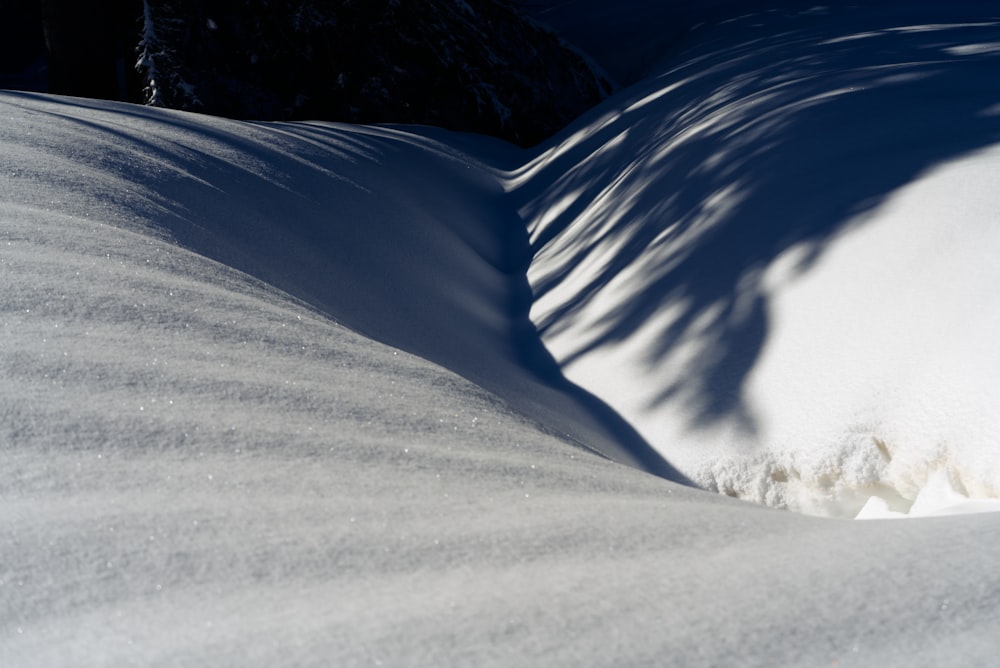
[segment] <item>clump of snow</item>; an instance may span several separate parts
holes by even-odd
[[[856,519],[877,519],[949,515],[1000,511],[1000,498],[985,498],[973,499],[961,491],[963,487],[960,481],[956,484],[951,471],[937,470],[930,473],[924,485],[906,512],[894,510],[891,502],[880,495],[870,497],[857,515]]]

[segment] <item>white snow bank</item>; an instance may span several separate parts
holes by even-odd
[[[698,483],[733,496],[813,513],[854,516],[872,495],[888,499],[896,511],[909,509],[937,472],[947,476],[956,492],[974,499],[1000,497],[1000,306],[996,294],[1000,245],[1000,124],[996,80],[1000,54],[984,46],[1000,40],[1000,20],[981,3],[796,8],[794,3],[703,27],[656,72],[573,127],[510,179],[537,250],[528,275],[536,296],[531,317],[570,379],[605,399],[675,466]]]

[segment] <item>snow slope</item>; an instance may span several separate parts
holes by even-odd
[[[657,102],[683,87],[661,76],[662,88],[632,88],[535,153],[519,152],[499,142],[427,129],[244,123],[124,105],[20,93],[0,93],[0,379],[0,664],[20,666],[225,665],[691,665],[992,666],[1000,625],[999,516],[993,513],[897,522],[848,522],[775,511],[651,476],[640,467],[680,479],[607,404],[671,384],[637,362],[662,332],[657,294],[645,292],[653,218],[671,207],[655,168],[661,147],[650,129],[676,120]],[[755,246],[736,233],[723,246],[747,251],[775,315],[766,338],[764,370],[811,361],[796,337],[843,321],[827,308],[796,322],[797,309],[844,276],[840,256],[891,248],[899,231],[888,221],[836,225],[811,265],[794,272],[790,254],[816,234]],[[992,193],[959,163],[960,175],[925,191],[917,170],[899,169],[898,203],[918,194],[921,215],[967,184],[963,212],[992,211]],[[959,96],[961,138],[923,157],[929,168],[968,153],[990,170],[993,118]],[[565,346],[609,330],[582,327],[615,288],[624,290],[620,307],[653,309],[629,331],[612,311],[595,320],[614,333],[572,360]],[[675,258],[718,259],[699,230],[734,230],[729,203],[711,187],[706,203],[717,215],[687,229],[691,248]],[[989,377],[977,366],[947,366],[969,358],[935,327],[918,342],[943,346],[942,357],[915,373],[969,374],[989,392]],[[926,287],[962,259],[974,284],[991,234],[984,224],[977,247],[960,243],[921,279]],[[846,202],[857,190],[815,189],[793,198],[795,181],[768,191],[786,204]],[[595,273],[598,250],[620,265],[593,293],[561,270]],[[927,510],[954,492],[939,472],[930,475],[912,511]],[[659,407],[687,419],[685,399],[705,386],[692,370],[689,386],[668,396]],[[706,441],[687,434],[660,450],[678,465]],[[733,158],[764,160],[749,139],[725,155],[736,175],[759,174]],[[910,267],[927,244],[945,247],[925,224],[900,262]],[[936,293],[927,307],[976,325],[958,301]],[[721,332],[703,315],[704,347],[739,339],[745,327]],[[699,202],[707,187],[692,167],[683,197]],[[737,264],[703,289],[722,291],[749,266]],[[992,43],[972,26],[946,48]],[[733,356],[679,351],[680,359],[712,365]],[[626,402],[622,412],[644,431],[650,424]],[[713,271],[677,276],[682,290]],[[553,317],[556,289],[568,290],[564,309]],[[992,323],[985,308],[978,336],[986,342]],[[528,311],[556,358],[540,345]],[[766,199],[746,211],[778,211]],[[726,67],[704,75],[732,81]],[[692,150],[692,166],[713,152]],[[667,145],[692,141],[690,128]],[[621,363],[612,376],[601,360]]]
[[[127,113],[105,103],[22,94],[6,99],[6,161],[9,183],[5,207],[51,208],[53,190],[59,191],[59,209],[69,214],[108,220],[124,229],[170,241],[258,278],[300,299],[353,329],[441,364],[490,389],[502,388],[510,403],[565,435],[631,464],[652,467],[667,477],[673,476],[626,425],[597,400],[566,382],[538,340],[526,316],[531,297],[524,276],[529,250],[523,224],[509,208],[498,204],[502,188],[477,160],[433,140],[393,130],[303,123],[259,125],[129,106]],[[81,147],[80,134],[88,136],[86,148]]]
[[[640,82],[563,134],[513,178],[535,251],[528,275],[536,298],[530,313],[547,346],[571,379],[606,400],[679,470],[703,487],[745,498],[820,514],[854,515],[873,494],[897,511],[907,511],[934,471],[941,471],[954,493],[983,499],[1000,496],[1000,384],[996,256],[1000,243],[1000,88],[1000,15],[986,3],[872,3],[839,8],[781,6],[699,26]],[[645,25],[663,11],[646,6]]]

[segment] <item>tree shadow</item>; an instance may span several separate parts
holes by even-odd
[[[678,399],[687,403],[696,425],[734,417],[752,433],[754,416],[744,400],[744,383],[766,344],[770,328],[764,273],[783,254],[794,249],[799,272],[808,268],[831,242],[885,202],[891,194],[941,163],[1000,141],[1000,19],[974,3],[902,11],[891,6],[776,12],[741,17],[698,36],[662,75],[638,84],[588,116],[588,130],[562,135],[510,178],[523,216],[530,221],[534,260],[530,274],[536,305],[532,316],[544,340],[559,349],[558,362],[565,368],[592,352],[644,336],[643,360],[649,370],[666,363],[682,343],[697,341],[701,352],[647,394],[647,410]]]

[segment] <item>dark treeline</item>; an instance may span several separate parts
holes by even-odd
[[[343,121],[420,123],[496,135],[521,144],[532,144],[553,133],[606,95],[610,85],[592,71],[584,58],[543,27],[526,19],[509,0],[5,0],[0,7],[0,86],[35,89],[59,94],[127,101],[247,119],[275,120],[322,119]]]

